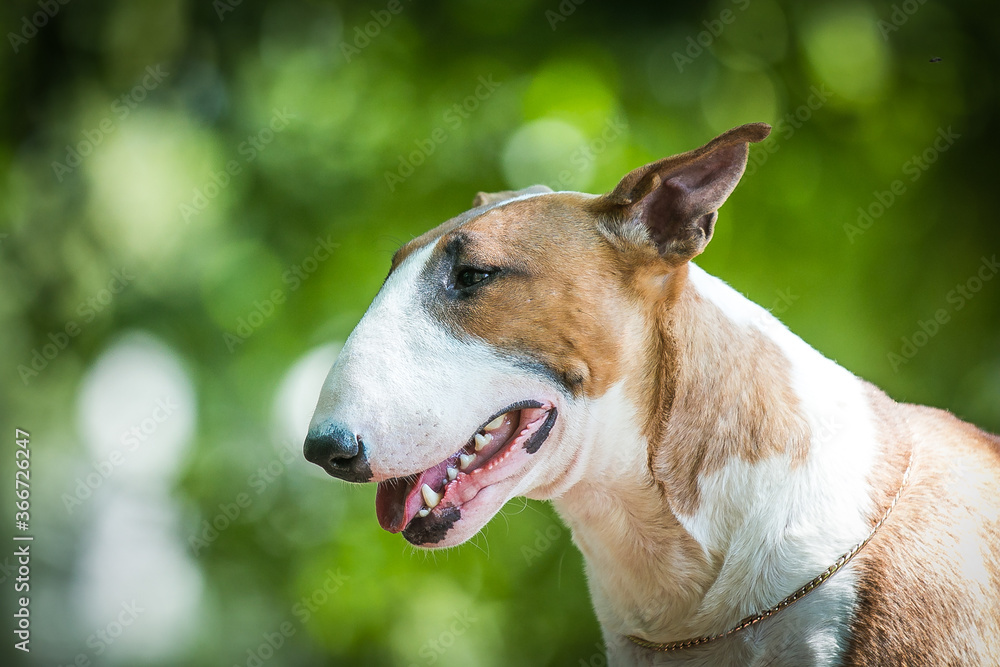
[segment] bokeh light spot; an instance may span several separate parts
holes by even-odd
[[[723,72],[716,83],[705,90],[701,102],[703,114],[713,132],[720,133],[739,125],[751,122],[765,122],[774,123],[777,115],[778,99],[776,88],[770,77],[765,72],[737,72],[728,70]]]
[[[583,190],[591,183],[594,171],[593,161],[586,158],[586,139],[579,129],[565,121],[550,119],[542,119],[522,126],[510,137],[503,151],[502,162],[503,171],[507,181],[514,188],[521,188],[536,184],[545,184],[557,190]]]
[[[886,86],[889,70],[888,49],[877,28],[878,17],[867,5],[846,5],[826,6],[816,10],[805,20],[802,30],[803,43],[808,61],[820,80],[831,88],[837,95],[831,100],[834,104],[870,102],[880,97]]]

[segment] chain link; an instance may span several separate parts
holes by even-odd
[[[818,587],[849,563],[871,540],[886,521],[896,505],[908,480],[913,461],[913,450],[902,478],[900,486],[891,502],[880,519],[864,539],[838,558],[829,568],[775,605],[761,612],[744,618],[734,627],[720,634],[704,636],[683,641],[666,643],[652,642],[633,635],[625,635],[629,640],[642,647],[659,652],[667,652],[689,648],[727,637],[759,622],[786,608]]]

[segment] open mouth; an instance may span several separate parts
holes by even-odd
[[[474,499],[481,490],[511,475],[533,454],[538,451],[554,424],[557,412],[554,406],[533,401],[524,401],[510,406],[493,417],[480,427],[465,446],[437,465],[418,473],[378,483],[376,499],[376,514],[383,529],[395,533],[402,531],[405,538],[413,544],[427,544],[440,542],[451,527],[461,516],[461,507]]]

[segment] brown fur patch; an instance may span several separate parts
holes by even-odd
[[[779,454],[790,454],[795,465],[806,459],[810,434],[789,379],[789,363],[777,347],[760,333],[740,330],[715,306],[701,299],[687,284],[688,268],[660,257],[653,246],[622,243],[604,233],[590,197],[566,192],[501,204],[451,221],[407,244],[400,253],[408,253],[423,243],[434,242],[435,250],[424,271],[441,271],[441,263],[500,269],[502,275],[465,299],[455,299],[436,309],[435,316],[461,335],[473,335],[500,350],[531,358],[549,369],[574,395],[599,396],[620,379],[628,378],[627,394],[640,409],[649,443],[649,466],[677,511],[692,514],[699,504],[698,477],[718,469],[734,456],[753,462]],[[684,442],[685,446],[666,451],[661,442]],[[459,246],[455,259],[445,257],[453,244]]]
[[[870,388],[872,404],[880,426],[879,436],[886,449],[884,465],[872,477],[884,506],[897,487],[910,447],[915,451],[911,479],[890,519],[855,561],[860,578],[851,644],[844,663],[851,666],[890,665],[930,666],[947,665],[1000,665],[1000,510],[996,509],[1000,491],[1000,440],[938,409],[896,404],[875,387]]]
[[[623,332],[630,318],[617,278],[621,275],[620,257],[598,230],[595,221],[582,210],[587,196],[561,193],[515,201],[492,208],[459,226],[450,226],[437,240],[427,271],[436,271],[453,243],[459,248],[454,264],[498,269],[497,278],[478,289],[469,298],[456,298],[433,313],[458,333],[472,335],[498,349],[539,362],[575,395],[600,396],[622,376]]]
[[[537,185],[515,191],[505,191],[494,193],[479,192],[473,199],[473,208],[451,219],[415,238],[405,244],[394,253],[391,264],[390,273],[402,263],[414,251],[439,238],[443,235],[456,229],[467,222],[483,214],[488,208],[500,205],[512,198],[529,194],[552,193],[551,189],[543,185]]]
[[[752,463],[785,454],[798,466],[808,457],[810,432],[792,387],[790,364],[776,344],[754,329],[735,324],[687,284],[687,264],[663,258],[640,238],[609,235],[591,197],[557,193],[472,210],[409,242],[394,258],[393,269],[417,248],[434,243],[427,284],[436,289],[449,264],[501,270],[496,277],[468,296],[449,300],[434,314],[459,334],[480,338],[495,348],[540,363],[575,395],[599,396],[624,378],[628,395],[641,411],[649,446],[650,491],[641,507],[623,507],[622,541],[644,531],[650,545],[678,544],[666,563],[662,550],[635,546],[645,564],[663,571],[685,566],[675,603],[694,599],[708,587],[719,563],[710,564],[666,509],[692,516],[700,504],[698,480],[736,458]],[[850,567],[859,575],[858,598],[845,665],[1000,665],[1000,440],[940,411],[895,403],[874,387],[868,388],[883,452],[870,478],[873,524],[895,495],[912,447],[915,453],[911,479],[891,517]],[[597,498],[590,489],[580,519],[598,523],[618,497]],[[602,544],[589,544],[580,525],[573,528],[587,558],[600,562]],[[650,600],[650,617],[662,612],[663,599]],[[611,575],[614,586],[624,589],[630,584],[623,575]]]
[[[674,359],[662,362],[675,366],[675,387],[665,391],[674,397],[672,410],[663,415],[662,436],[653,442],[685,443],[681,447],[658,448],[653,457],[655,475],[666,486],[674,510],[689,515],[697,510],[699,503],[698,478],[721,468],[734,457],[753,463],[780,454],[790,454],[793,465],[800,465],[808,455],[810,430],[799,408],[798,399],[791,385],[789,362],[777,346],[758,331],[739,327],[726,318],[718,307],[704,300],[689,288],[671,310],[670,320],[674,338],[680,342]]]

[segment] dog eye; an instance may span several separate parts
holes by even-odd
[[[473,286],[485,280],[491,276],[490,272],[468,267],[459,270],[456,276],[455,283],[455,287],[459,289],[465,289]]]

